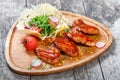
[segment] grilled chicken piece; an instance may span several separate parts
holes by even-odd
[[[78,30],[81,31],[86,34],[98,34],[99,32],[99,30],[97,28],[90,25],[88,25],[84,24],[84,25],[77,26]]]
[[[55,40],[55,44],[57,47],[59,49],[63,52],[70,56],[74,57],[78,56],[78,49],[76,45],[72,42],[67,39],[63,38],[56,38]]]
[[[61,60],[60,52],[55,46],[51,46],[47,49],[48,48],[41,48],[41,47],[36,49],[36,52],[39,58],[44,61],[50,64],[56,64],[60,62]]]
[[[75,27],[79,30],[77,31],[80,31],[86,34],[98,34],[99,33],[99,29],[98,29],[95,27],[84,23],[81,19],[78,19],[73,22],[73,27]]]
[[[72,25],[73,26],[83,25],[85,23],[80,19],[78,19],[74,21]]]
[[[77,31],[78,30],[72,29],[71,30],[67,35],[67,36],[75,42],[78,43],[83,44],[89,46],[95,46],[95,42],[92,42],[94,41],[87,36],[82,33]]]

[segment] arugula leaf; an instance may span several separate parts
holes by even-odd
[[[28,23],[29,26],[37,26],[37,27],[42,29],[42,33],[41,31],[42,36],[48,36],[53,32],[55,31],[55,26],[51,26],[49,23],[49,19],[48,16],[44,15],[40,16],[37,16],[30,21]]]
[[[65,32],[69,32],[70,28],[66,28],[65,31]]]

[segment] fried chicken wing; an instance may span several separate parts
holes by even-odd
[[[59,49],[63,52],[70,56],[75,57],[78,55],[78,49],[76,45],[72,42],[64,38],[56,38],[55,40],[55,44],[58,48]]]
[[[73,22],[73,27],[75,27],[79,30],[77,31],[80,31],[86,34],[98,34],[99,33],[99,29],[98,29],[95,27],[84,23],[81,19],[78,19]]]
[[[75,30],[72,30],[66,35],[75,42],[78,43],[83,44],[89,46],[95,46],[95,42],[92,42],[94,41],[87,36],[82,33]]]
[[[50,64],[56,64],[60,62],[61,60],[60,52],[55,46],[51,46],[48,48],[43,48],[41,47],[36,49],[36,53],[40,59]]]

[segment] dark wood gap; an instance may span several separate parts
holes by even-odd
[[[73,68],[72,72],[73,71],[74,80],[77,80],[75,74],[75,70]]]
[[[25,7],[27,8],[28,7],[27,0],[25,0]],[[30,75],[30,80],[33,80],[31,78],[33,77]]]
[[[27,0],[25,0],[25,7],[28,7]]]
[[[84,15],[86,16],[87,15],[86,12],[84,4],[84,2],[85,1],[81,0],[82,1],[82,5],[84,10]],[[74,80],[77,80],[75,74],[75,69],[73,69]],[[80,67],[82,67],[81,65]]]
[[[98,56],[98,61],[100,66],[101,72],[103,79],[104,80],[105,80],[105,77],[104,76],[102,67],[101,62],[99,57]]]
[[[97,58],[98,62],[100,67],[101,73],[103,80],[105,80],[105,79],[102,68],[101,63],[99,58]],[[89,17],[87,14],[86,8],[85,5],[84,0],[82,0],[83,9],[84,9],[85,16]],[[88,77],[89,77],[89,76],[88,75]]]
[[[88,16],[86,12],[85,3],[84,5],[84,0],[81,0],[82,2],[83,7],[85,16]]]

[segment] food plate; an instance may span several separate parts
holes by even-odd
[[[85,23],[95,26],[100,30],[100,34],[101,36],[99,40],[106,43],[106,45],[102,48],[96,48],[95,51],[92,52],[88,54],[84,54],[80,53],[81,55],[80,57],[75,60],[72,59],[65,62],[65,64],[57,67],[54,67],[50,68],[49,64],[45,64],[47,65],[47,68],[38,70],[28,70],[27,67],[29,67],[31,60],[35,59],[36,57],[34,53],[30,52],[27,52],[30,54],[27,54],[26,50],[25,50],[21,44],[21,41],[20,40],[25,36],[29,34],[26,34],[26,33],[22,31],[18,31],[16,28],[17,21],[14,23],[9,32],[7,38],[5,48],[5,56],[8,64],[11,69],[15,72],[20,74],[31,75],[40,75],[56,73],[72,69],[77,67],[81,67],[80,66],[85,64],[93,60],[98,57],[106,51],[110,46],[112,42],[112,36],[108,28],[107,28],[102,24],[92,19],[88,18],[84,16],[69,12],[63,11],[61,11],[64,16],[69,20],[77,19],[78,18],[82,19]]]

